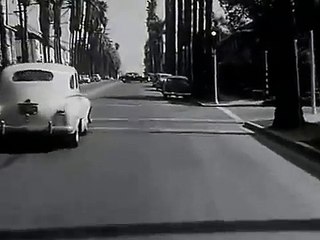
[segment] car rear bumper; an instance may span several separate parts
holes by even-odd
[[[70,134],[74,132],[74,130],[72,126],[53,126],[51,121],[47,123],[49,124],[45,127],[41,126],[40,127],[34,126],[26,126],[28,125],[16,126],[8,125],[4,122],[6,121],[1,121],[0,124],[0,136],[8,135],[13,134],[19,133],[22,134],[31,134],[52,135],[63,135]]]

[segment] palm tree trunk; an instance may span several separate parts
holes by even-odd
[[[50,38],[49,37],[50,27],[49,8],[49,0],[40,0],[38,1],[39,5],[39,18],[40,28],[42,33],[43,39],[43,61],[45,62],[49,62],[48,55]]]
[[[209,98],[211,97],[209,96],[213,96],[213,70],[212,45],[212,33],[211,35],[212,27],[212,0],[205,0],[205,16],[206,20],[205,33],[205,76],[204,74],[205,80],[205,96]]]
[[[22,8],[22,4],[21,0],[18,0],[19,15],[20,27],[21,44],[21,48],[22,62],[28,62],[28,55],[26,47],[27,38],[26,37],[25,30],[27,29],[26,26],[26,21],[24,21],[24,9]]]
[[[175,32],[176,24],[176,14],[175,10],[176,0],[166,0],[165,8],[166,14],[166,45],[165,60],[165,64],[166,72],[168,73],[175,74],[176,70],[176,40],[175,36],[176,30]]]
[[[198,68],[199,74],[198,79],[197,79],[199,83],[199,97],[203,97],[204,93],[204,83],[205,85],[204,78],[204,69],[205,65],[204,52],[204,0],[199,0],[199,4],[198,21],[198,28],[199,26],[198,33],[198,40],[197,45],[198,43],[197,49],[198,53],[199,70]]]
[[[54,42],[55,58],[55,62],[58,63],[62,63],[61,54],[61,14],[62,0],[55,0],[54,3],[53,7],[54,9],[54,31],[55,35]]]
[[[185,12],[184,10],[185,16],[184,15],[185,23],[185,47],[186,45],[185,64],[186,71],[185,73],[188,78],[191,79],[191,19],[192,15],[191,10],[191,0],[184,0],[185,8]]]
[[[183,41],[184,35],[183,12],[183,0],[177,0],[177,2],[178,24],[177,35],[178,47],[177,51],[178,55],[178,61],[177,70],[179,75],[183,75]]]
[[[198,81],[197,82],[198,76],[198,69],[197,48],[197,34],[198,30],[197,26],[198,22],[198,13],[197,0],[193,0],[192,5],[192,42],[191,46],[192,48],[191,55],[192,55],[190,64],[191,64],[192,71],[191,75],[192,75],[193,88],[192,90],[194,95],[196,96],[198,91],[197,85]]]
[[[9,61],[8,50],[6,44],[6,37],[7,37],[5,25],[4,20],[3,6],[1,1],[0,3],[0,25],[1,37],[1,48],[2,58],[1,67],[3,68],[9,65]]]
[[[295,17],[293,14],[294,7],[290,0],[279,0],[274,2],[273,15],[270,24],[272,26],[271,33],[277,35],[271,35],[272,39],[270,55],[271,65],[270,64],[271,77],[276,86],[276,108],[274,118],[273,126],[277,128],[297,128],[304,124],[302,108],[298,89],[299,89],[297,81],[296,67],[294,45],[294,39],[297,37],[296,32]]]

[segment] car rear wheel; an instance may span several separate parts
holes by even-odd
[[[69,148],[74,148],[78,147],[80,139],[79,130],[76,130],[75,132],[66,136],[66,143]]]

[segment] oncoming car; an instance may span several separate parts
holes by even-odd
[[[62,138],[69,147],[77,147],[79,142],[80,135],[86,133],[90,122],[91,104],[89,99],[84,95],[80,93],[79,86],[79,75],[73,67],[57,64],[49,63],[45,64],[41,63],[24,63],[10,66],[4,69],[1,74],[0,91],[0,133],[2,137],[15,133],[21,133],[42,134],[48,136],[58,136]]]

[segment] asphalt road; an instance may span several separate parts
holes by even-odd
[[[186,234],[191,229],[185,225],[185,235],[174,236],[146,237],[152,239],[319,239],[320,232],[308,232],[309,226],[314,226],[320,220],[320,184],[318,180],[291,162],[306,162],[304,157],[285,148],[254,135],[243,128],[236,115],[224,108],[204,108],[176,99],[166,101],[147,84],[125,84],[119,83],[101,84],[85,89],[92,100],[94,121],[87,136],[83,137],[78,149],[44,149],[0,154],[0,231],[6,229],[25,229],[97,226],[109,226],[115,224],[126,224],[133,228],[139,224],[151,223],[142,227],[147,232],[159,223],[166,223],[171,227],[176,223],[188,222],[201,225],[203,221],[209,221],[213,228],[222,223],[227,233],[219,233],[198,236]],[[271,220],[284,220],[279,226]],[[299,220],[307,222],[299,225]]]

